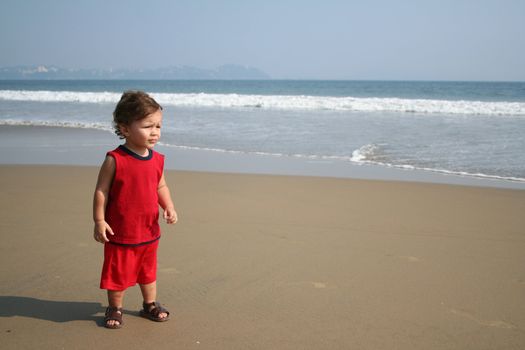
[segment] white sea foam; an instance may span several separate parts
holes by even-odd
[[[357,163],[367,161],[365,160],[370,159],[379,148],[377,145],[373,144],[367,144],[357,149],[352,152],[352,156],[350,160]]]
[[[257,95],[193,93],[189,94],[175,93],[151,93],[160,104],[185,107],[232,108],[256,108],[282,110],[325,110],[363,112],[387,112],[437,114],[490,115],[525,116],[525,102],[488,102],[482,101],[414,99],[386,98],[372,98],[290,95]],[[11,101],[56,102],[100,103],[116,104],[120,97],[120,93],[108,92],[39,91],[16,90],[0,90],[0,100]]]
[[[450,175],[472,177],[486,179],[511,181],[525,183],[525,178],[506,176],[491,175],[480,173],[472,173],[464,171],[456,171],[437,168],[421,167],[405,164],[396,164],[374,160],[373,160],[377,154],[378,150],[380,149],[378,145],[372,144],[367,144],[353,151],[352,156],[350,160],[356,164],[365,165],[365,164],[370,165],[382,166],[390,168],[409,170],[415,170],[426,171]]]
[[[109,131],[113,131],[112,126],[108,123],[84,122],[63,121],[45,120],[27,120],[5,119],[0,119],[0,126],[34,126],[55,127],[64,128],[87,129],[93,129]]]
[[[121,95],[122,94],[109,92],[83,92],[61,91],[40,91],[18,90],[0,90],[0,100],[17,101],[44,102],[69,102],[92,103],[117,103]]]
[[[315,160],[342,161],[351,162],[360,165],[369,165],[380,166],[397,169],[408,170],[425,171],[457,176],[472,177],[491,180],[501,180],[525,183],[525,178],[505,176],[491,175],[479,173],[471,173],[463,171],[455,171],[443,169],[423,167],[419,167],[411,165],[401,164],[394,164],[369,160],[367,158],[373,156],[380,148],[378,145],[372,144],[365,145],[356,150],[354,150],[351,157],[339,156],[312,155],[298,154],[268,153],[270,152],[251,152],[200,147],[173,145],[173,144],[159,143],[165,146],[186,150],[205,151],[232,154],[254,155],[272,157],[289,157],[302,159]]]

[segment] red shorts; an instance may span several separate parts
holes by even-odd
[[[159,240],[152,243],[134,247],[132,246],[124,246],[108,243],[104,244],[104,261],[100,285],[101,289],[121,291],[137,284],[149,284],[156,281],[157,261],[157,251]]]

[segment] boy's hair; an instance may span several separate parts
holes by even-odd
[[[163,109],[153,98],[143,91],[130,90],[123,93],[120,100],[117,104],[113,113],[113,124],[115,132],[122,140],[124,137],[120,130],[120,125],[129,125],[133,122],[144,118],[150,114]]]

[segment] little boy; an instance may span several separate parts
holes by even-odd
[[[95,224],[94,231],[94,240],[104,244],[104,260],[100,288],[107,290],[109,304],[105,314],[105,327],[114,329],[122,327],[122,306],[125,289],[139,283],[143,298],[143,308],[139,315],[160,322],[169,320],[169,312],[156,301],[157,288],[156,283],[157,251],[160,235],[159,220],[159,204],[164,210],[163,217],[169,225],[177,222],[177,215],[164,176],[164,156],[151,150],[159,140],[162,121],[162,107],[149,95],[140,91],[126,91],[122,96],[113,113],[115,133],[126,142],[108,153],[101,167],[94,195],[93,216]]]

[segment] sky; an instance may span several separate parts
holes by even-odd
[[[53,65],[66,68],[156,68],[184,65],[210,69],[225,64],[237,64],[259,68],[276,79],[467,80],[488,80],[525,81],[525,0],[345,0],[244,0],[172,0],[127,1],[113,0],[0,0],[0,67],[26,65]]]

